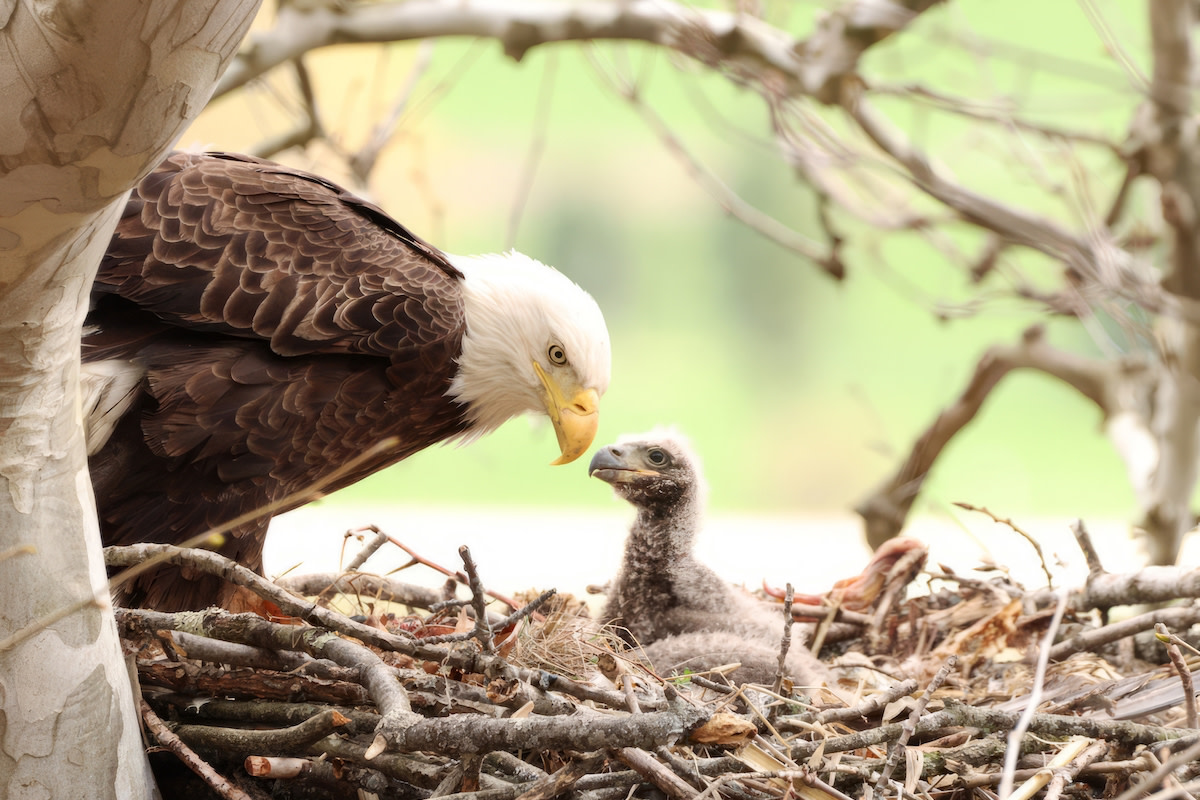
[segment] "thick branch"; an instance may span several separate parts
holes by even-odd
[[[188,724],[173,726],[175,734],[190,746],[227,754],[231,751],[239,755],[260,754],[285,754],[302,753],[313,744],[349,722],[348,718],[335,710],[325,710],[300,723],[289,728],[270,730],[255,730]]]
[[[1014,346],[999,346],[989,349],[980,360],[966,388],[954,403],[942,411],[914,444],[908,458],[893,477],[860,504],[856,510],[863,517],[868,541],[873,548],[899,533],[927,475],[946,446],[979,412],[984,402],[1003,377],[1014,369],[1027,368],[1058,378],[1092,401],[1106,416],[1112,409],[1111,388],[1118,366],[1111,363],[1088,359],[1055,349],[1045,342],[1041,327],[1034,327],[1025,331],[1021,342]]]
[[[427,609],[445,600],[441,591],[402,582],[391,578],[356,572],[318,573],[281,577],[274,583],[293,593],[310,596],[337,593],[370,599],[387,601]]]
[[[249,796],[233,785],[223,776],[218,773],[175,734],[165,722],[143,701],[139,704],[142,718],[149,732],[160,745],[173,753],[217,794],[225,800],[250,800]]]
[[[422,659],[442,663],[472,672],[485,672],[491,657],[466,650],[446,650],[424,644],[357,622],[291,594],[248,569],[214,552],[152,543],[104,548],[106,565],[124,567],[139,564],[151,557],[161,559],[163,563],[183,565],[210,574],[216,574],[233,583],[249,588],[275,603],[284,613],[354,637],[374,646]]]
[[[694,57],[702,47],[706,57],[744,60],[772,69],[795,80],[803,70],[792,36],[749,16],[690,8],[663,0],[634,0],[622,3],[593,0],[571,3],[515,3],[504,0],[415,0],[410,2],[299,8],[293,4],[281,9],[276,26],[252,37],[226,73],[215,95],[228,93],[269,70],[317,48],[346,43],[381,43],[447,36],[487,37],[500,41],[508,55],[519,60],[532,47],[547,43],[614,39],[644,41],[676,49]]]
[[[169,614],[158,612],[117,609],[118,625],[127,630],[146,632],[161,630],[183,630],[189,633],[273,649],[301,650],[317,658],[326,658],[341,665],[358,669],[364,686],[370,694],[384,719],[408,719],[412,714],[408,698],[393,670],[368,648],[321,629],[272,623],[250,614],[230,614],[218,610]]]

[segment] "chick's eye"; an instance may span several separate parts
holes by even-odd
[[[556,365],[563,365],[567,363],[567,357],[565,351],[561,345],[555,344],[551,344],[548,349],[547,354],[551,362]]]
[[[664,450],[653,448],[647,452],[647,459],[650,464],[654,466],[664,466],[668,461],[668,457]]]

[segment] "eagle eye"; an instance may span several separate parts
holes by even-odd
[[[669,458],[665,451],[656,447],[647,451],[647,461],[652,465],[658,467],[668,464]]]
[[[555,344],[551,344],[548,349],[547,354],[549,359],[553,364],[561,366],[567,364],[567,357],[564,349],[561,345]]]

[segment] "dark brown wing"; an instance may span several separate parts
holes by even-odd
[[[116,294],[173,325],[268,340],[275,354],[358,353],[404,359],[408,348],[426,346],[459,330],[462,324],[461,275],[441,252],[419,239],[379,208],[318,177],[245,155],[174,153],[140,183],[131,196],[95,282],[93,295]]]
[[[90,460],[104,541],[110,545],[143,541],[180,542],[248,511],[293,495],[387,437],[398,437],[397,447],[328,486],[335,489],[463,430],[462,410],[446,398],[464,330],[459,274],[441,254],[372,205],[315,176],[243,156],[175,154],[144,179],[131,196],[97,277],[83,345],[84,362],[116,360],[140,370],[142,388],[108,441]],[[221,600],[219,581],[179,580],[192,577],[170,568],[143,576],[126,589],[128,600],[166,609],[195,608]],[[260,568],[265,519],[232,530],[221,552],[253,568]]]

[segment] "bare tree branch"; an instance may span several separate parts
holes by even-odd
[[[510,57],[519,60],[530,48],[547,43],[607,39],[638,40],[663,45],[714,63],[731,58],[766,66],[798,81],[801,70],[792,37],[752,17],[691,8],[667,1],[637,0],[619,4],[596,0],[573,3],[513,3],[502,0],[476,0],[445,2],[438,0],[420,0],[405,3],[355,4],[339,8],[286,6],[280,10],[275,27],[252,36],[225,75],[215,96],[230,92],[279,65],[320,47],[350,43],[379,43],[447,36],[483,37],[499,40]]]
[[[885,484],[860,503],[856,510],[864,518],[867,540],[873,548],[898,534],[925,479],[939,455],[952,438],[977,415],[986,399],[1002,378],[1014,369],[1029,368],[1057,378],[1075,389],[1099,408],[1106,416],[1117,407],[1113,395],[1117,363],[1089,359],[1055,349],[1045,341],[1042,327],[1036,326],[1025,331],[1021,342],[1014,346],[999,346],[989,349],[980,360],[967,386],[957,400],[942,412],[917,440],[904,464]]]

